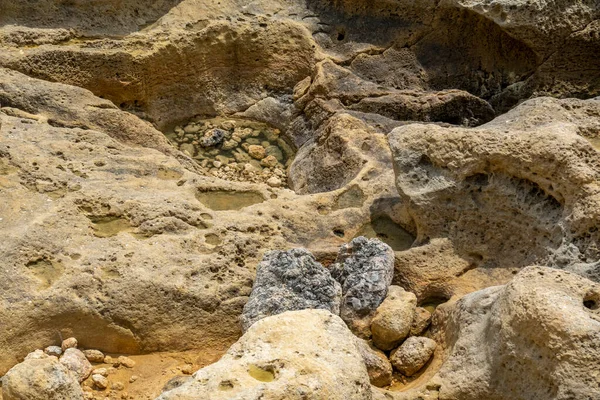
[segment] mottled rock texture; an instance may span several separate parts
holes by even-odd
[[[2,379],[2,400],[84,400],[83,392],[77,380],[69,371],[65,366],[60,363],[56,357],[46,357],[46,358],[26,360],[10,369]]]
[[[216,363],[197,371],[191,380],[174,389],[164,392],[158,399],[165,400],[220,399],[263,399],[282,400],[286,399],[337,400],[368,400],[372,398],[367,371],[357,347],[356,339],[340,318],[325,310],[302,310],[287,312],[265,318],[253,324],[240,340]]]
[[[438,355],[412,380],[393,386],[395,391],[372,390],[374,398],[433,399],[598,398],[594,373],[594,334],[586,319],[568,320],[575,328],[554,325],[564,317],[544,308],[531,312],[518,311],[533,306],[513,293],[525,293],[542,305],[552,293],[569,293],[552,299],[555,304],[582,295],[575,286],[592,288],[587,280],[574,284],[566,271],[550,283],[524,273],[536,291],[530,291],[518,271],[532,263],[562,268],[599,281],[600,64],[600,11],[595,1],[427,0],[417,2],[378,0],[283,0],[80,1],[0,1],[0,280],[3,284],[0,299],[0,374],[4,374],[31,352],[75,335],[83,348],[121,354],[192,349],[223,351],[241,336],[239,317],[250,295],[257,266],[267,251],[306,247],[326,268],[333,264],[340,246],[361,235],[378,238],[395,248],[394,283],[413,293],[417,303],[433,311],[427,334],[438,341]],[[294,147],[296,158],[280,180],[234,183],[202,171],[193,159],[169,144],[162,133],[197,116],[216,117],[252,118],[275,126]],[[489,286],[507,285],[490,291],[492,313],[479,302],[459,298]],[[569,315],[595,315],[594,298],[584,296],[583,307],[569,309]],[[244,162],[272,164],[269,148]],[[479,322],[486,330],[456,345]],[[513,322],[515,335],[498,322],[504,318]],[[400,231],[407,241],[399,248],[392,246]],[[501,347],[504,342],[523,350],[514,354]],[[549,327],[532,333],[524,326]]]
[[[244,308],[241,318],[242,327],[245,332],[254,322],[266,317],[289,311],[308,309],[323,309],[339,315],[342,292],[340,285],[322,265],[316,261],[313,255],[305,249],[293,249],[288,251],[275,251],[267,253],[257,268],[257,275],[253,285],[252,292]]]
[[[598,196],[600,192],[600,154],[585,137],[597,128],[600,115],[600,100],[560,100],[541,98],[527,101],[510,112],[476,129],[448,128],[415,124],[397,128],[389,136],[394,159],[398,191],[406,201],[416,225],[417,241],[423,243],[433,238],[446,237],[450,239],[456,252],[471,262],[467,270],[476,266],[499,267],[520,267],[541,262],[579,272],[599,281],[600,237],[597,228],[599,212]]]
[[[341,284],[342,296],[340,307],[340,316],[355,334],[365,337],[370,337],[370,330],[371,320],[375,311],[384,300],[388,292],[388,288],[392,281],[394,269],[394,254],[392,248],[378,239],[370,239],[360,236],[340,248],[336,261],[330,268],[331,276]]]

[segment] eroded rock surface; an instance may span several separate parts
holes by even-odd
[[[2,400],[84,400],[83,392],[77,380],[64,365],[60,363],[56,357],[48,356],[44,358],[26,360],[10,369],[2,379]]]
[[[340,318],[325,310],[303,310],[286,312],[262,319],[253,324],[237,343],[232,346],[221,360],[196,372],[192,380],[162,394],[157,400],[177,400],[206,398],[217,399],[243,398],[248,399],[278,399],[367,400],[372,398],[367,371],[357,347],[356,339]]]

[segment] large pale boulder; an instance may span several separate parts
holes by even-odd
[[[56,357],[44,357],[46,358],[28,359],[10,369],[2,379],[2,400],[83,400],[83,392],[76,378],[69,371],[65,366],[60,363]]]
[[[448,357],[432,382],[440,385],[438,398],[446,400],[452,399],[471,400],[484,398],[493,400],[560,399],[577,399],[598,398],[600,394],[598,372],[600,368],[600,285],[572,273],[544,267],[527,267],[507,285],[492,287],[465,296],[446,314],[447,322],[440,338],[444,340]]]
[[[377,239],[370,239],[360,236],[341,247],[335,263],[329,268],[333,278],[340,282],[342,289],[342,297],[340,309],[340,315],[354,333],[365,338],[370,337],[370,328],[371,320],[375,311],[387,296],[388,288],[392,281],[394,270],[394,253],[390,246]]]
[[[196,372],[192,380],[162,394],[157,400],[227,399],[302,400],[370,400],[372,396],[367,371],[357,347],[356,339],[340,318],[325,310],[303,310],[288,312],[265,318],[255,323],[228,351],[219,361]]]
[[[266,254],[257,268],[257,274],[250,297],[244,308],[240,318],[244,332],[257,321],[263,318],[289,311],[307,309],[325,309],[335,314],[339,314],[341,296],[342,294],[340,285],[321,264],[317,262],[312,254],[305,249],[298,248],[287,251],[273,251]]]

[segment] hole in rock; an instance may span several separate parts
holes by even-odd
[[[215,191],[201,191],[196,194],[196,198],[207,207],[215,211],[230,210],[238,210],[265,201],[265,199],[259,192],[249,191],[235,191],[217,190]]]
[[[424,300],[419,303],[419,306],[425,309],[431,313],[433,314],[439,305],[440,305],[447,302],[450,298],[443,296],[431,296],[424,299]]]
[[[345,235],[345,234],[344,230],[340,229],[334,229],[333,232],[336,236],[343,238]]]
[[[115,216],[107,216],[103,217],[96,217],[90,218],[95,236],[105,238],[116,236],[119,232],[129,232],[133,230],[133,228],[128,221],[124,218],[119,217]]]
[[[387,215],[383,215],[373,219],[362,227],[354,237],[363,236],[370,238],[377,238],[390,246],[395,251],[403,251],[409,249],[412,245],[415,239],[413,235],[396,223]]]
[[[32,260],[25,265],[31,271],[33,275],[41,281],[40,285],[40,289],[44,289],[49,287],[63,274],[64,268],[60,262],[56,261],[51,261],[44,258]]]
[[[249,375],[255,379],[262,382],[271,382],[275,379],[275,375],[274,371],[272,367],[261,367],[254,365],[250,365],[248,371]]]
[[[181,151],[195,160],[205,174],[232,181],[260,183],[265,182],[272,186],[287,186],[287,169],[291,164],[295,155],[295,149],[281,133],[279,129],[273,128],[263,123],[250,120],[218,117],[207,119],[195,117],[187,122],[177,126],[165,133],[170,142]]]
[[[599,310],[600,308],[600,296],[598,295],[588,295],[584,298],[583,303],[584,307],[591,310]]]

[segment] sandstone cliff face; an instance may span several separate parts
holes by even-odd
[[[309,398],[339,398],[556,399],[597,397],[597,284],[600,279],[600,77],[600,9],[594,1],[533,2],[461,0],[407,2],[380,0],[306,1],[166,0],[149,3],[132,0],[0,2],[0,279],[3,283],[0,299],[0,376],[18,364],[30,351],[59,343],[61,337],[77,336],[82,347],[114,353],[142,354],[166,351],[223,352],[243,334],[238,320],[251,294],[257,266],[268,251],[305,247],[325,269],[334,264],[340,247],[358,236],[379,237],[394,251],[393,283],[411,293],[410,314],[416,305],[432,313],[431,326],[416,334],[437,341],[434,354],[417,373],[389,375],[388,354],[373,353],[389,390],[368,388],[368,372],[359,361],[361,352],[348,343],[350,333],[333,314],[305,311],[257,322],[219,363],[197,373],[193,381],[164,394],[162,398],[232,398],[220,389],[221,381],[241,379],[233,388],[239,396],[284,398],[308,364],[294,353],[304,345],[325,356],[313,374],[323,391],[311,386]],[[278,185],[261,180],[229,181],[221,163],[200,167],[196,158],[172,145],[163,133],[191,119],[217,117],[254,119],[275,128],[295,156]],[[234,349],[268,343],[272,323],[280,346],[265,353],[273,358],[286,353],[294,366],[294,378],[269,384],[247,374],[249,352],[236,359]],[[358,328],[345,311],[344,321],[362,337],[368,337],[374,304]],[[364,279],[382,302],[391,277]],[[118,389],[97,390],[83,384],[87,396],[120,396]],[[159,392],[139,386],[130,396],[156,397]],[[352,291],[352,303],[361,304],[370,294]],[[280,338],[300,332],[307,332],[300,342]],[[347,371],[338,368],[340,356],[354,366]],[[248,163],[243,173],[270,167]],[[180,142],[192,146],[195,139],[183,132]],[[314,322],[314,327],[301,324],[300,317]],[[349,384],[336,387],[333,377]]]

